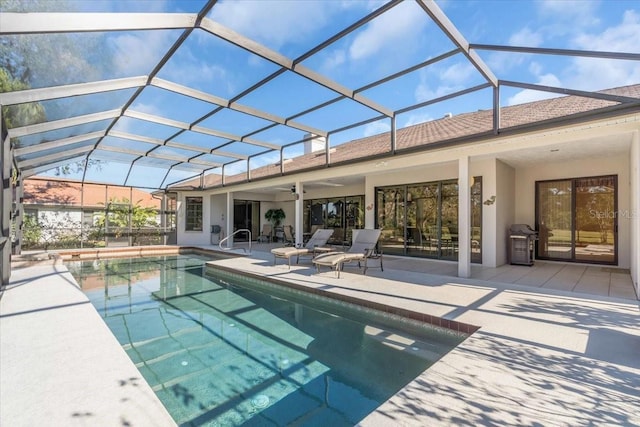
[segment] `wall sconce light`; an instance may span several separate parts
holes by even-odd
[[[493,194],[490,198],[483,202],[483,204],[488,206],[494,204],[496,199],[496,196],[494,195]]]

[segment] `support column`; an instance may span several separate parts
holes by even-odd
[[[226,195],[226,222],[225,226],[227,235],[229,237],[227,241],[227,248],[233,248],[233,238],[232,234],[234,230],[233,231],[234,215],[234,201],[233,192],[228,192]]]
[[[11,151],[10,142],[2,125],[2,117],[0,113],[0,134],[2,137],[2,146],[0,150],[0,176],[2,183],[2,187],[0,195],[0,273],[2,287],[8,285],[11,272],[11,260],[10,213],[12,209],[11,169],[12,162],[11,159]]]
[[[458,200],[458,277],[467,278],[471,276],[471,265],[470,230],[471,212],[470,205],[471,189],[469,169],[469,156],[462,156],[458,162],[458,193],[459,191]]]
[[[24,189],[22,175],[18,173],[16,185],[15,190],[15,199],[17,210],[16,208],[14,221],[15,227],[15,244],[13,245],[13,249],[12,254],[17,255],[21,254],[21,249],[23,237],[24,213],[24,208],[23,204],[24,196]]]
[[[296,181],[295,186],[296,190],[295,195],[295,199],[294,203],[295,207],[295,216],[294,220],[295,236],[295,247],[303,247],[303,212],[304,200],[303,193],[304,195],[303,183],[299,181]]]
[[[637,130],[633,132],[630,153],[630,207],[629,218],[631,222],[630,227],[631,236],[630,251],[631,256],[630,265],[630,269],[631,277],[638,297],[640,300],[640,131]]]
[[[364,220],[364,228],[371,229],[375,228],[376,220],[375,202],[376,198],[375,188],[371,186],[369,180],[365,175],[365,190],[364,207],[365,211]]]

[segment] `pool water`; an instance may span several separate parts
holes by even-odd
[[[69,262],[68,268],[135,364],[179,425],[192,426],[272,425],[349,426],[356,424],[464,339],[463,335],[413,326],[405,333],[387,316],[376,316],[362,309],[352,309],[320,297],[309,297],[269,284],[262,290],[242,279],[205,275],[205,258],[194,255],[168,256]]]

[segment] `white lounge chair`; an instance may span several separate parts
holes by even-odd
[[[278,258],[288,259],[289,269],[291,265],[291,258],[296,255],[296,263],[298,263],[300,256],[308,255],[309,256],[314,256],[321,252],[325,252],[332,249],[324,248],[324,247],[333,233],[333,229],[318,229],[305,244],[302,248],[290,247],[273,248],[271,252],[274,256],[274,266]]]
[[[381,233],[381,229],[358,229],[353,230],[352,245],[346,252],[337,252],[319,255],[313,258],[312,262],[315,264],[318,271],[321,265],[330,267],[336,271],[338,279],[340,276],[340,272],[343,268],[344,264],[350,262],[358,262],[359,267],[364,266],[364,270],[363,274],[366,274],[368,263],[371,259],[379,260],[381,269],[383,272],[382,256],[381,252],[377,252],[376,247],[378,241]]]

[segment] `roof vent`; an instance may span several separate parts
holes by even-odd
[[[443,117],[444,119],[453,117],[453,114],[450,112],[446,113]]]

